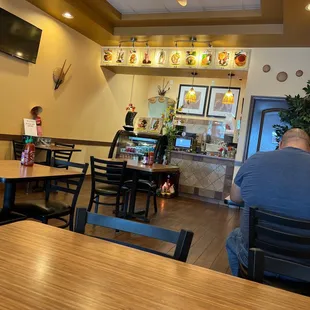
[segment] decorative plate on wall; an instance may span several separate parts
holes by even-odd
[[[279,72],[277,75],[277,80],[280,82],[285,82],[287,80],[288,76],[289,75],[285,72]]]
[[[271,70],[271,66],[267,64],[265,65],[264,65],[262,69],[263,69],[263,72],[267,73]]]
[[[303,71],[301,70],[297,70],[296,72],[296,76],[299,77],[303,76]]]

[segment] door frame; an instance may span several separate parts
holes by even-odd
[[[243,157],[242,161],[245,162],[247,158],[247,156],[249,145],[250,139],[254,113],[254,109],[257,100],[270,101],[281,101],[285,100],[285,97],[281,97],[263,96],[251,96],[250,106],[246,132],[245,145],[243,153]]]

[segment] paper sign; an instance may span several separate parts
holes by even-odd
[[[30,119],[24,119],[24,134],[27,136],[37,136],[37,129],[36,120]]]

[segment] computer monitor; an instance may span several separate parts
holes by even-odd
[[[185,138],[181,137],[177,137],[179,138],[176,138],[175,147],[178,148],[182,148],[187,149],[191,148],[192,140],[192,139]]]

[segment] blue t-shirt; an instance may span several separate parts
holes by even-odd
[[[241,194],[244,201],[245,205],[241,219],[241,223],[240,227],[246,247],[248,244],[249,222],[249,207],[252,206],[262,207],[266,210],[290,217],[298,218],[306,220],[310,220],[310,153],[296,148],[288,147],[280,150],[269,152],[259,152],[249,158],[239,170],[235,179],[235,184],[241,188]]]

